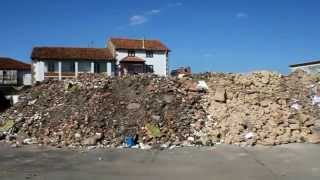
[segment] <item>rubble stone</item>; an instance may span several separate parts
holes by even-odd
[[[316,88],[320,89],[319,80],[316,76],[312,76],[300,71],[295,72],[286,77],[272,72],[263,71],[244,75],[240,74],[232,74],[212,73],[202,74],[201,77],[205,77],[205,80],[209,87],[209,92],[203,103],[208,114],[208,118],[201,130],[208,133],[210,138],[214,142],[222,142],[230,144],[254,145],[252,144],[274,145],[305,141],[312,142],[317,142],[316,136],[313,129],[317,126],[317,120],[319,117],[320,108],[312,104],[313,97],[309,92],[311,91],[310,87]],[[300,108],[292,108],[292,104],[298,104]]]
[[[219,102],[225,102],[226,100],[226,90],[224,88],[220,87],[218,89],[217,87],[214,97],[214,99]]]

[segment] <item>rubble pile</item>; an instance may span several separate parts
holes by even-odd
[[[201,145],[211,145],[218,143],[245,145],[273,145],[300,142],[320,143],[320,77],[308,75],[301,71],[297,71],[287,76],[265,71],[245,75],[239,74],[205,73],[186,77],[167,78],[150,75],[142,75],[110,78],[102,75],[82,75],[76,80],[54,81],[48,81],[35,86],[28,90],[20,96],[20,102],[0,116],[0,138],[15,144],[39,144],[63,147],[138,147],[143,149],[158,148],[169,148],[178,146]]]
[[[249,145],[261,144],[264,145],[275,145],[288,143],[303,142],[320,143],[320,109],[319,105],[320,101],[320,89],[318,77],[305,74],[303,71],[297,71],[288,76],[283,76],[278,74],[265,71],[261,71],[247,75],[235,74],[225,74],[213,73],[203,74],[201,77],[205,79],[209,87],[209,92],[203,105],[206,107],[209,117],[204,126],[197,134],[213,141],[230,144]]]
[[[48,81],[35,86],[20,96],[20,102],[0,116],[0,127],[6,127],[6,123],[15,125],[1,132],[6,132],[6,139],[17,144],[40,144],[54,146],[73,147],[84,146],[121,147],[125,143],[131,142],[130,146],[138,144],[139,148],[165,147],[195,144],[197,140],[193,135],[191,124],[196,123],[198,119],[206,119],[206,113],[200,102],[204,92],[197,87],[197,83],[189,78],[180,79],[159,77],[151,75],[142,75],[110,78],[100,75],[82,75],[76,80],[54,81]]]

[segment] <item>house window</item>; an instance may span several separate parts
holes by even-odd
[[[154,73],[154,69],[153,65],[145,65],[145,72],[148,73]]]
[[[55,63],[53,62],[48,62],[47,66],[48,64],[48,72],[55,72]]]
[[[94,70],[95,68],[94,72],[97,73],[106,73],[107,71],[107,64],[104,62],[101,63],[101,62],[98,63],[97,61],[94,65]]]
[[[3,71],[3,80],[7,80],[7,71]]]
[[[62,62],[62,64],[61,71],[64,72],[75,72],[75,66],[74,62]]]
[[[129,50],[128,53],[128,57],[135,57],[135,51]]]
[[[146,51],[146,57],[149,58],[153,58],[153,51]]]
[[[87,73],[91,72],[91,63],[86,61],[80,61],[78,64],[78,72],[83,73]]]

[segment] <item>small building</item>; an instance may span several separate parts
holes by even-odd
[[[158,40],[135,39],[121,38],[112,38],[107,42],[107,47],[111,52],[116,59],[116,63],[119,68],[119,75],[129,74],[153,73],[161,76],[167,76],[169,73],[169,67],[168,58],[170,50],[169,51],[168,47]]]
[[[31,58],[32,60],[32,74],[34,82],[41,81],[48,79],[58,79],[73,78],[77,77],[79,73],[104,73],[110,76],[114,75],[115,71],[115,60],[108,48],[81,48],[59,47],[35,47],[32,52]]]
[[[309,74],[315,74],[320,73],[320,61],[309,61],[311,62],[307,62],[298,64],[294,64],[289,66],[292,72],[297,70],[300,69],[308,73]]]
[[[6,57],[0,57],[0,86],[14,86],[31,85],[31,65],[14,59]]]

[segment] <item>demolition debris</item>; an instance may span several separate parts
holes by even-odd
[[[172,148],[180,146],[209,145],[216,143],[221,143],[243,145],[274,145],[299,142],[320,143],[320,90],[319,77],[307,75],[302,70],[286,76],[265,71],[245,75],[239,74],[205,73],[181,78],[167,78],[150,75],[142,75],[110,78],[99,75],[82,75],[76,80],[50,81],[39,84],[21,94],[19,102],[0,116],[0,138],[16,145],[25,144],[38,144],[62,147],[126,147],[146,149],[157,148]]]
[[[65,146],[69,147],[88,146],[113,147],[122,147],[126,141],[129,147],[137,145],[142,148],[153,147],[165,147],[185,145],[190,145],[195,142],[189,141],[193,134],[190,124],[194,123],[199,119],[206,119],[206,114],[200,103],[201,98],[205,93],[204,88],[198,89],[197,82],[189,78],[183,79],[171,79],[150,75],[119,77],[112,78],[108,77],[93,75],[82,75],[78,80],[54,81],[49,81],[33,87],[20,96],[20,102],[3,114],[2,117],[3,124],[12,121],[16,122],[8,134],[12,143],[25,144],[41,144],[53,146]],[[130,144],[128,140],[130,136]]]
[[[219,142],[229,144],[252,145],[258,144],[267,145],[277,145],[281,144],[307,142],[316,143],[320,143],[320,115],[319,102],[317,100],[320,95],[319,77],[307,75],[302,71],[297,71],[288,76],[284,76],[274,73],[263,71],[246,75],[209,73],[204,75],[209,87],[209,93],[206,98],[207,100],[206,108],[209,115],[208,121],[205,122],[205,127],[200,131],[202,135],[207,137],[214,142]]]

